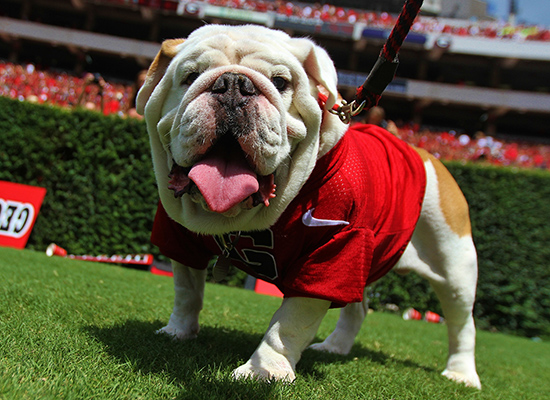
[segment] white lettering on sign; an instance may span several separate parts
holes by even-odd
[[[31,227],[34,217],[35,211],[33,205],[29,203],[25,203],[9,200],[0,199],[0,235],[16,238],[19,238],[25,235]]]

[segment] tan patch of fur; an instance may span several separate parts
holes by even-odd
[[[171,61],[177,53],[177,46],[185,41],[185,39],[170,39],[164,41],[159,52],[152,63],[147,72],[145,81],[137,97],[137,106],[136,108],[139,114],[143,115],[144,111],[145,105],[156,86],[162,78]]]
[[[147,76],[152,76],[159,72],[163,74],[172,58],[174,58],[177,53],[176,47],[185,41],[185,39],[170,39],[164,41],[159,52],[152,63],[148,71]]]
[[[469,215],[469,210],[467,202],[463,194],[458,185],[450,173],[438,159],[423,149],[413,147],[425,162],[430,161],[434,167],[437,176],[440,199],[440,207],[447,223],[453,232],[457,234],[461,237],[471,235],[471,225]]]

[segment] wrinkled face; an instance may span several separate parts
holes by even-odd
[[[194,225],[184,216],[193,213],[215,215],[225,224],[221,218],[249,220],[251,215],[274,202],[288,186],[292,171],[293,155],[301,144],[308,142],[304,161],[306,180],[314,164],[317,153],[322,111],[317,103],[317,86],[322,79],[313,79],[304,68],[308,55],[319,51],[306,39],[290,39],[286,34],[259,27],[234,27],[208,26],[198,30],[186,40],[164,51],[173,55],[163,71],[162,60],[150,69],[148,78],[138,97],[138,107],[144,107],[153,149],[153,156],[162,202],[171,216],[184,225]],[[173,201],[181,203],[182,210],[169,210]],[[312,63],[317,74],[320,70],[314,54]],[[204,229],[190,226],[199,232]],[[331,62],[329,71],[335,72]],[[170,200],[166,195],[167,190],[171,195]],[[183,215],[175,218],[174,213]],[[315,135],[307,140],[308,135]]]
[[[198,54],[182,52],[174,67],[174,85],[163,108],[164,117],[159,132],[162,141],[177,163],[182,166],[191,166],[211,150],[219,141],[225,146],[241,148],[250,166],[261,175],[271,174],[290,151],[286,114],[290,111],[293,94],[293,77],[289,66],[275,62],[263,44],[257,42],[253,48],[247,48],[226,36],[212,38],[200,47],[207,47]],[[296,132],[288,132],[291,138],[305,138],[306,130],[302,121],[288,121]]]
[[[292,115],[293,86],[295,79],[292,73],[292,59],[286,62],[265,43],[254,41],[239,41],[227,35],[216,35],[203,41],[198,49],[184,49],[173,62],[173,85],[162,110],[164,116],[159,125],[159,136],[166,151],[174,161],[173,186],[176,195],[188,194],[206,210],[231,215],[262,204],[267,205],[274,192],[273,174],[290,153],[292,140],[302,140],[306,134],[306,128],[301,120]],[[182,186],[180,181],[186,173],[191,179],[188,187]],[[191,168],[200,162],[200,168]]]

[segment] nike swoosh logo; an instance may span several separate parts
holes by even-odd
[[[315,208],[312,208],[305,213],[302,218],[302,222],[303,222],[305,226],[312,227],[322,227],[331,226],[348,225],[349,223],[348,221],[340,220],[318,219],[312,216],[312,214]]]

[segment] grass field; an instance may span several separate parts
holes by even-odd
[[[398,315],[375,313],[369,316],[350,355],[339,356],[306,351],[298,365],[298,379],[291,385],[250,381],[233,381],[229,374],[253,352],[280,300],[244,290],[207,284],[200,338],[189,342],[179,343],[153,333],[168,321],[173,299],[171,279],[144,272],[103,264],[49,257],[41,253],[0,248],[0,399],[336,399],[550,399],[550,344],[496,333],[478,332],[478,370],[484,387],[481,392],[448,381],[440,375],[446,356],[446,326],[416,321],[403,321]],[[339,312],[332,310],[319,329],[318,341],[330,334]]]

